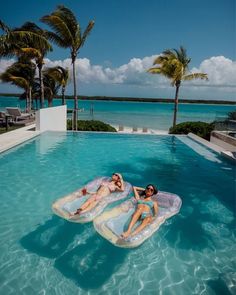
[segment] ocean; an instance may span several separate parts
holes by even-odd
[[[150,129],[163,130],[168,130],[172,125],[174,105],[173,103],[134,102],[122,102],[106,100],[107,101],[87,100],[79,100],[79,108],[83,109],[83,111],[79,113],[79,119],[87,120],[89,119],[100,120],[112,125],[142,128],[145,127]],[[212,122],[212,121],[226,118],[228,113],[236,109],[236,105],[199,104],[181,103],[178,108],[177,124],[178,123],[189,121],[197,121]],[[19,107],[23,109],[25,108],[25,101],[21,101],[16,97],[0,97],[0,110],[2,111],[7,107]],[[67,105],[69,109],[73,109],[73,100],[67,100]],[[53,99],[53,105],[56,106],[61,104],[61,99]]]

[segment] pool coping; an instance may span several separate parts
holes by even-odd
[[[206,140],[192,133],[189,133],[187,136],[193,140],[194,140],[199,143],[214,151],[219,154],[225,158],[226,158],[236,163],[236,159],[233,153],[224,149],[224,148]]]

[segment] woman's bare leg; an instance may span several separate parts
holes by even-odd
[[[152,218],[150,217],[146,217],[139,226],[135,229],[131,235],[135,235],[141,231],[143,229],[151,222]]]
[[[77,209],[76,213],[73,215],[77,215],[79,214],[83,211],[87,209],[94,201],[95,203],[95,196],[93,196],[91,197],[81,205],[81,207]]]
[[[127,238],[130,234],[133,227],[136,223],[140,217],[142,213],[143,209],[142,208],[138,208],[133,215],[129,225],[127,231],[123,232],[124,233],[120,236],[123,238]]]
[[[89,205],[88,203],[88,205],[84,210],[83,208],[83,212],[84,212],[88,211],[92,209],[97,205],[98,201],[94,200],[92,203],[91,201]]]

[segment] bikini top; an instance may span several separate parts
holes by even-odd
[[[151,201],[140,200],[140,198],[137,203],[139,204],[143,204],[149,206],[149,207],[151,211],[154,205],[153,201],[149,200]]]
[[[116,186],[113,182],[103,181],[102,180],[101,186],[105,186],[109,188],[108,189],[111,191],[109,192],[114,192],[116,190]]]

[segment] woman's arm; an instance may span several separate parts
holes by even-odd
[[[141,191],[145,190],[142,188],[133,186],[134,196],[136,200],[139,200],[140,198],[140,196],[138,192]]]
[[[158,205],[156,201],[155,200],[153,205],[154,211],[154,215],[156,216],[158,212]]]
[[[117,183],[121,185],[118,185],[116,183],[116,190],[120,192],[123,192],[125,190],[124,181],[121,175],[120,176],[120,181]]]
[[[138,191],[144,191],[145,189],[141,187],[133,186],[133,188],[134,188]]]

